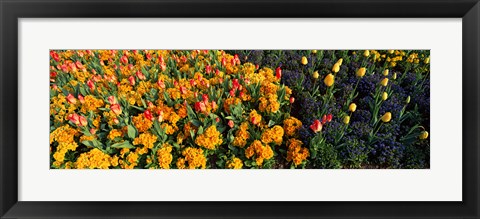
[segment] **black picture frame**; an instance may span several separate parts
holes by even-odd
[[[115,1],[103,0],[96,1],[92,0],[0,0],[1,27],[0,92],[0,218],[7,218],[192,218],[196,217],[209,218],[219,217],[226,218],[299,218],[303,217],[322,218],[479,218],[480,156],[478,144],[479,122],[479,97],[480,7],[479,0],[296,0],[196,0],[119,0]],[[30,202],[18,201],[18,127],[18,91],[18,18],[70,18],[72,17],[102,18],[107,17],[119,18],[148,17],[258,17],[287,18],[300,17],[393,18],[403,17],[410,18],[462,18],[462,63],[463,137],[463,202],[457,202]]]

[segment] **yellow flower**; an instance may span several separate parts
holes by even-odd
[[[325,77],[324,82],[327,87],[328,87],[332,86],[334,83],[334,75],[330,74],[329,74]]]
[[[318,71],[315,71],[313,74],[313,78],[316,79],[320,76],[319,75]]]
[[[385,87],[386,86],[388,85],[388,78],[386,78],[382,79],[382,81],[380,83],[381,85]]]
[[[383,75],[386,76],[389,74],[389,70],[387,69],[386,69],[383,71]]]
[[[340,68],[340,64],[338,62],[334,64],[332,70],[334,73],[335,73],[339,72]]]
[[[138,136],[138,137],[134,139],[133,144],[134,145],[142,145],[146,147],[147,148],[152,149],[154,145],[154,144],[157,140],[157,136],[149,133],[143,133]]]
[[[343,120],[344,124],[349,124],[350,120],[350,116],[346,115],[348,116],[345,116]]]
[[[302,126],[302,122],[296,118],[292,116],[284,120],[284,124],[283,128],[287,136],[294,136]]]
[[[382,121],[386,123],[390,121],[392,116],[392,115],[390,112],[386,112],[381,118]]]
[[[390,54],[393,54],[394,52],[394,50],[388,50],[389,55]]]
[[[366,72],[366,68],[364,67],[357,69],[356,74],[357,77],[363,77],[364,76]]]
[[[157,158],[159,165],[162,169],[170,169],[170,165],[173,159],[173,157],[171,153],[172,151],[172,147],[170,144],[166,143],[164,143],[161,148],[157,150]]]
[[[397,74],[395,72],[392,77],[393,81],[394,80],[397,78]]]
[[[312,53],[315,54],[317,53],[317,50],[312,50]]]
[[[422,131],[419,136],[419,138],[423,140],[428,138],[429,134],[427,131]]]
[[[341,58],[335,63],[339,63],[337,64],[342,65],[343,61],[343,58]]]
[[[206,158],[203,153],[203,150],[190,147],[187,147],[182,153],[182,154],[185,158],[185,160],[188,164],[188,168],[191,169],[200,168],[205,169],[206,167]],[[177,160],[177,167],[181,168],[182,166],[182,162],[179,163]],[[184,164],[186,162],[183,162],[183,166]],[[179,160],[181,159],[180,157]]]
[[[108,169],[111,165],[111,159],[109,155],[104,153],[98,149],[94,148],[88,152],[80,154],[75,163],[76,168],[79,169]]]
[[[367,57],[370,56],[370,51],[369,50],[365,50],[363,54],[363,56]]]
[[[407,105],[409,102],[410,104],[410,99],[411,99],[409,95],[406,100]]]
[[[301,60],[301,62],[303,65],[307,65],[308,64],[308,60],[304,55]]]
[[[235,157],[231,160],[227,161],[227,168],[232,169],[242,169],[243,165],[243,163],[241,159]]]
[[[387,92],[383,92],[382,96],[382,100],[385,101],[388,97],[388,93]]]
[[[425,64],[429,64],[430,60],[430,57],[427,57],[424,61]],[[427,134],[428,136],[428,133]]]
[[[217,126],[213,125],[209,127],[206,130],[196,138],[195,143],[198,145],[211,150],[215,149],[216,146],[220,145],[224,142],[223,141],[221,137],[221,133],[217,131],[216,127]]]
[[[351,112],[355,112],[357,107],[358,106],[354,103],[351,103],[349,106],[349,111]]]

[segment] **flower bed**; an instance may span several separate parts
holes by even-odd
[[[90,168],[115,169],[148,168],[152,169],[241,168],[429,168],[429,51],[403,51],[397,50],[373,51],[286,51],[280,50],[234,51],[200,50],[191,51],[149,50],[51,50],[50,55],[50,157],[52,168]]]

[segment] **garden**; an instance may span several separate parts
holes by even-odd
[[[308,169],[421,169],[430,168],[430,50],[156,50],[50,50],[50,164],[53,169]]]

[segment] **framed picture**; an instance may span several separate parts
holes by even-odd
[[[360,218],[479,218],[478,78],[480,5],[477,0],[457,1],[295,1],[282,0],[247,2],[225,1],[95,1],[55,0],[21,1],[1,1],[2,25],[1,31],[0,118],[0,217],[5,218],[93,217],[98,218],[265,217]]]

